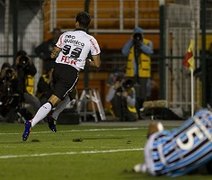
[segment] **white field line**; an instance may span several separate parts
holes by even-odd
[[[122,152],[126,152],[141,151],[145,149],[142,148],[135,148],[131,149],[122,149],[106,150],[100,150],[86,151],[76,152],[72,151],[68,152],[61,152],[49,153],[33,154],[28,154],[12,155],[4,155],[0,156],[0,159],[5,159],[22,158],[39,157],[50,156],[67,155],[73,155],[90,154],[102,154],[111,153]]]
[[[89,129],[73,130],[61,130],[60,132],[60,130],[57,132],[62,133],[77,132],[94,132],[109,131],[130,131],[142,129],[148,129],[146,128],[139,128],[133,127],[135,128],[103,128],[93,129]],[[37,132],[35,131],[34,133],[33,129],[31,133],[36,134],[44,134],[52,132],[50,130],[46,131],[37,131]],[[11,132],[7,132],[3,133],[0,133],[0,135],[13,135],[20,134],[23,132],[16,133],[18,132],[14,133],[16,132],[12,133],[14,132],[9,133]]]

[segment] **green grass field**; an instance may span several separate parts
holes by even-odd
[[[47,128],[47,124],[40,124],[35,127],[26,142],[22,142],[21,136],[24,127],[23,124],[4,124],[0,124],[0,180],[23,180],[27,179],[34,180],[61,180],[65,179],[76,180],[112,180],[163,179],[172,179],[167,177],[154,177],[144,174],[136,174],[131,171],[132,167],[143,160],[143,149],[146,139],[146,134],[147,128],[143,125],[133,124],[133,123],[126,126],[100,123],[91,123],[89,124],[83,123],[79,125],[58,125],[58,133],[53,133]],[[178,178],[179,179],[187,179],[198,180],[204,178],[204,180],[211,179],[211,176],[192,175]]]

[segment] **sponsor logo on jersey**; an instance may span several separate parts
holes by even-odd
[[[76,63],[77,61],[73,59],[71,59],[67,56],[62,56],[61,61],[62,62],[66,64],[75,65],[76,65]]]
[[[71,43],[75,45],[77,45],[83,47],[86,45],[78,40],[77,41],[75,36],[67,35],[66,34],[64,41],[64,43]]]
[[[76,65],[77,62],[81,62],[83,60],[79,59],[74,59],[67,56],[62,56],[61,60],[60,61],[65,64],[74,65]]]

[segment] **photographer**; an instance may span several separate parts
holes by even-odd
[[[20,104],[20,97],[18,93],[17,92],[17,83],[18,85],[17,79],[17,75],[15,69],[12,68],[10,64],[5,62],[2,66],[1,68],[0,77],[0,113],[2,117],[2,121],[10,122],[14,122],[16,120],[15,113],[17,110]]]
[[[135,106],[136,96],[134,86],[134,82],[130,79],[125,80],[121,78],[117,78],[113,85],[110,88],[106,96],[106,101],[111,103],[112,107],[112,111],[115,117],[119,118],[120,121],[133,121],[137,120],[137,114]]]
[[[143,35],[143,31],[140,27],[136,27],[133,34],[132,38],[123,46],[122,50],[122,54],[126,56],[128,56],[126,70],[126,77],[130,78],[135,80],[136,84],[135,83],[136,95],[136,106],[138,113],[143,103],[146,100],[147,96],[147,83],[151,76],[151,62],[150,55],[153,54],[153,45],[151,41],[144,38]],[[138,115],[140,119],[141,118],[139,113]]]
[[[36,68],[30,57],[28,57],[26,52],[22,50],[21,50],[17,52],[15,64],[14,66],[17,72],[18,82],[18,91],[22,99],[22,102],[26,103],[31,105],[33,109],[31,113],[33,114],[37,111],[40,106],[40,102],[38,98],[34,95],[34,77],[37,72]]]

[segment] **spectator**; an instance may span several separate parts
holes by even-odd
[[[17,117],[15,117],[15,112],[19,109],[20,105],[20,97],[17,91],[17,84],[18,84],[17,80],[17,76],[16,72],[9,63],[3,63],[0,74],[0,108],[1,120],[4,121],[9,122],[13,122],[15,121]]]
[[[48,40],[43,42],[38,46],[35,48],[35,52],[37,56],[38,56],[42,59],[43,63],[43,71],[45,74],[47,70],[48,71],[51,68],[53,68],[55,61],[55,59],[52,59],[51,56],[50,56],[53,49],[57,41],[61,34],[61,30],[58,28],[54,28],[52,32],[52,37]]]
[[[33,62],[26,52],[22,50],[21,50],[17,52],[16,59],[14,66],[17,72],[18,81],[18,85],[17,88],[20,95],[22,99],[22,102],[24,102],[31,105],[32,109],[31,113],[33,114],[38,110],[40,106],[40,102],[38,98],[34,95],[34,77],[37,72],[36,68]]]
[[[111,103],[112,109],[112,111],[115,117],[119,118],[120,121],[133,121],[137,120],[137,114],[135,106],[136,96],[135,94],[134,83],[131,79],[124,80],[121,78],[117,78],[113,85],[111,86],[110,87],[108,92],[106,96],[106,101]]]
[[[46,102],[50,96],[52,92],[53,86],[53,78],[52,76],[53,72],[53,68],[50,68],[50,69],[46,71],[47,72],[43,74],[39,79],[37,86],[37,90],[36,95],[39,99],[41,103],[42,104]]]
[[[138,114],[139,118],[141,118],[140,115],[139,111],[142,106],[143,102],[146,100],[147,96],[147,85],[148,81],[151,76],[151,62],[150,55],[153,54],[153,44],[150,40],[146,39],[143,38],[143,31],[140,27],[136,27],[133,34],[132,38],[126,42],[122,49],[122,54],[128,57],[126,71],[126,77],[128,78],[132,78],[136,82],[135,86],[136,92],[136,107]]]
[[[152,122],[149,127],[148,133],[147,135],[148,139],[144,149],[145,161],[143,164],[138,164],[134,167],[134,171],[139,172],[148,173],[155,176],[159,176],[163,175],[175,177],[187,174],[197,170],[199,168],[201,168],[207,164],[210,173],[211,173],[212,153],[212,113],[207,110],[199,110],[194,116],[190,118],[185,122],[178,128],[173,129],[169,130],[164,130],[161,123]]]

